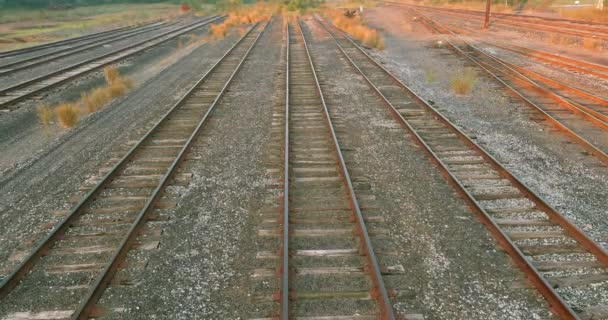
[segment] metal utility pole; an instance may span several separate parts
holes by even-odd
[[[490,21],[490,16],[491,0],[485,0],[487,1],[486,4],[485,19],[483,29],[489,29]]]

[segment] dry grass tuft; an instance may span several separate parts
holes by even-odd
[[[123,95],[133,86],[132,81],[128,80],[121,79],[120,81],[116,81],[112,83],[106,88],[105,88],[108,94],[110,100],[119,97]]]
[[[80,109],[74,104],[70,104],[66,103],[59,106],[55,109],[55,114],[58,122],[61,127],[66,128],[71,128],[75,126],[78,122],[80,117]]]
[[[39,120],[42,125],[46,127],[47,126],[51,123],[53,116],[53,112],[51,108],[49,106],[45,105],[41,105],[37,107],[37,113]]]
[[[106,83],[110,85],[116,81],[121,77],[117,68],[112,66],[108,66],[110,67],[105,67],[103,71],[106,82]]]
[[[104,104],[111,99],[108,94],[107,90],[104,88],[97,88],[87,93],[82,93],[80,102],[82,106],[84,106],[86,113],[93,113],[99,111]]]
[[[98,111],[109,102],[114,99],[125,94],[128,90],[132,88],[133,84],[131,80],[122,78],[118,71],[115,67],[106,67],[104,70],[104,75],[106,82],[106,86],[94,89],[86,93],[81,94],[80,104],[84,107],[85,113],[90,114]]]
[[[477,80],[475,70],[468,68],[463,71],[460,71],[452,74],[450,78],[450,87],[456,94],[467,95],[472,89]]]
[[[272,14],[279,10],[277,5],[266,3],[258,3],[254,6],[242,7],[237,8],[228,13],[228,17],[220,24],[213,24],[210,28],[210,32],[212,39],[217,40],[224,38],[230,29],[234,27],[253,23],[269,21]]]
[[[601,51],[602,47],[602,41],[599,39],[597,39],[585,37],[584,39],[583,37],[582,45],[585,49],[593,51]]]
[[[431,84],[432,83],[436,82],[437,78],[437,74],[435,70],[436,69],[431,68],[426,70],[425,75],[427,83]]]
[[[350,18],[346,17],[341,11],[333,10],[327,10],[325,13],[332,21],[334,25],[343,31],[349,34],[356,39],[358,39],[365,46],[371,48],[375,48],[380,50],[384,50],[384,41],[377,30],[367,27],[361,17],[357,16]]]

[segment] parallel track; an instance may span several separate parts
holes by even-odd
[[[527,21],[523,21],[515,16],[506,16],[499,13],[491,13],[494,17],[491,23],[497,25],[530,31],[531,30],[536,30],[544,32],[555,33],[578,37],[608,40],[608,27],[598,26],[592,26],[579,24],[575,25],[566,23],[543,21],[535,22]],[[457,16],[461,18],[470,19],[472,18],[480,20],[480,26],[483,19],[483,13],[481,12],[431,7],[406,5],[400,3],[388,2],[388,3],[400,5],[408,7],[414,7],[419,10],[423,10],[427,12],[442,12],[447,13],[451,16]]]
[[[0,299],[13,301],[30,301],[33,314],[50,310],[75,319],[87,319],[94,309],[95,304],[109,284],[121,262],[133,246],[135,240],[157,206],[164,190],[176,179],[175,172],[211,115],[236,74],[266,27],[256,24],[173,106],[153,128],[149,130],[79,203],[21,263],[0,285]],[[62,293],[65,298],[58,301],[52,297]]]
[[[555,54],[520,46],[515,45],[511,43],[507,44],[501,44],[494,41],[490,42],[486,41],[482,41],[482,43],[519,54],[538,61],[562,68],[569,71],[582,74],[593,76],[604,80],[608,80],[608,67],[603,65],[580,60],[561,55]],[[447,22],[443,22],[444,26],[449,25],[450,29],[455,33],[463,35],[478,35],[478,30],[469,26],[458,26],[453,23]]]
[[[443,175],[469,205],[507,253],[511,256],[518,267],[524,271],[528,279],[547,300],[551,309],[562,319],[588,319],[593,315],[594,305],[605,306],[608,302],[598,297],[593,301],[585,301],[586,305],[572,305],[568,299],[573,290],[592,290],[594,285],[608,282],[608,254],[604,249],[522,183],[453,124],[372,58],[349,37],[324,21],[318,22],[330,33],[339,49],[355,70],[363,76],[369,85],[383,101],[397,122],[406,129],[439,169]]]
[[[502,45],[494,43],[488,43],[489,45],[520,54],[540,61],[546,63],[560,67],[573,72],[589,75],[605,80],[608,80],[608,67],[606,66],[579,60],[560,55],[549,53],[542,51],[514,45],[511,44],[507,45]]]
[[[308,316],[320,319],[324,316],[336,317],[341,316],[365,319],[396,319],[392,307],[350,177],[333,126],[304,36],[298,22],[295,26],[287,25],[287,60],[284,162],[284,188],[282,220],[282,247],[280,251],[281,290],[280,295],[281,319],[291,319]],[[353,310],[370,309],[364,314],[353,314]],[[351,284],[345,285],[345,276]]]
[[[76,54],[88,50],[94,49],[104,45],[138,35],[143,33],[152,31],[167,27],[176,24],[177,22],[156,24],[135,29],[131,29],[125,32],[121,32],[97,39],[50,52],[21,59],[0,65],[0,76],[5,76],[23,70],[47,63]]]
[[[46,74],[23,82],[4,89],[0,90],[0,111],[9,111],[11,105],[24,100],[32,96],[59,85],[77,77],[137,54],[171,40],[181,35],[207,25],[212,22],[222,18],[220,17],[213,17],[174,29],[148,39],[85,61],[74,64],[57,71]]]
[[[26,54],[50,48],[63,46],[82,41],[93,39],[100,37],[138,28],[158,23],[159,20],[154,21],[138,25],[123,27],[105,31],[85,35],[58,41],[35,46],[12,50],[8,51],[0,52],[0,59],[17,55]]]
[[[595,156],[604,163],[608,163],[608,134],[608,104],[605,99],[552,80],[510,63],[501,60],[477,48],[473,45],[455,34],[448,28],[420,13],[422,22],[432,30],[437,32],[456,37],[457,41],[446,38],[446,43],[450,49],[463,56],[483,70],[533,109],[539,112],[551,123],[561,131],[581,145],[586,151]],[[540,80],[543,84],[536,82]]]

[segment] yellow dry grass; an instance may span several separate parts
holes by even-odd
[[[79,122],[80,116],[80,110],[77,105],[68,103],[58,106],[55,110],[55,115],[59,125],[64,128],[71,128],[75,126]]]
[[[464,95],[469,94],[477,80],[475,70],[468,68],[467,69],[452,74],[450,78],[450,86],[453,91],[458,94]]]
[[[37,107],[37,113],[39,120],[42,125],[46,127],[47,126],[51,123],[53,116],[53,112],[51,108],[47,105],[41,105]]]
[[[105,88],[96,88],[91,91],[86,93],[82,93],[80,101],[82,106],[83,106],[86,113],[93,113],[99,111],[106,102],[110,100],[110,98]]]
[[[128,90],[132,88],[133,84],[131,80],[122,78],[118,70],[114,67],[106,67],[104,70],[104,75],[106,82],[106,86],[94,89],[88,92],[82,93],[79,103],[84,109],[85,113],[93,113],[98,111],[109,102],[114,99],[125,94]]]
[[[213,24],[210,28],[210,33],[213,40],[223,39],[231,28],[254,23],[269,21],[271,16],[275,13],[281,10],[279,6],[275,4],[263,3],[258,3],[252,6],[242,7],[235,9],[228,13],[228,17],[220,24]]]
[[[324,13],[333,23],[337,27],[359,41],[367,47],[382,50],[384,49],[384,40],[377,30],[368,27],[360,16],[349,18],[344,15],[342,11],[334,10],[326,10]]]
[[[120,78],[119,72],[116,67],[112,66],[108,66],[110,67],[105,67],[103,71],[105,80],[106,80],[106,83],[110,85],[116,81]]]
[[[582,45],[585,49],[592,51],[601,51],[602,49],[602,41],[599,39],[590,38],[586,37],[587,38],[583,38]]]

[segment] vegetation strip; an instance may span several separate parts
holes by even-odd
[[[517,240],[528,240],[545,235],[548,231],[521,233],[507,231],[507,226],[501,226],[490,213],[511,215],[519,212],[542,213],[560,232],[557,239],[576,241],[575,252],[581,249],[592,255],[604,270],[608,265],[608,254],[600,245],[596,243],[512,175],[494,159],[450,122],[372,58],[349,37],[336,31],[331,31],[323,21],[318,21],[331,36],[344,56],[384,101],[393,116],[407,131],[411,132],[417,142],[440,169],[444,176],[458,191],[472,208],[480,217],[488,229],[546,299],[554,312],[564,319],[579,319],[579,313],[575,312],[554,289],[547,278],[540,273],[531,257],[523,253],[525,246],[537,250],[536,254],[561,254],[566,260],[571,250],[555,253],[552,246],[540,244],[529,246],[518,244]],[[516,190],[516,194],[505,194],[500,191],[496,192],[483,183],[475,183],[476,179],[503,181],[508,182],[508,186]],[[494,207],[490,204],[500,203],[504,194],[509,199],[522,199],[532,202],[533,207]],[[396,99],[396,93],[390,94],[380,88],[380,84],[387,85],[386,81],[398,86],[401,90]],[[589,284],[604,279],[592,273],[582,273],[580,278],[588,277]],[[499,184],[498,191],[505,186]],[[515,240],[516,235],[524,238]],[[407,107],[398,108],[405,103]],[[584,271],[582,264],[578,269]],[[562,287],[569,287],[566,282]],[[376,73],[371,80],[372,72]],[[521,220],[525,226],[526,220]],[[477,171],[470,170],[477,167]],[[471,179],[471,175],[478,176]]]

